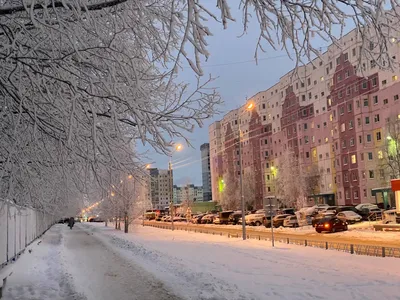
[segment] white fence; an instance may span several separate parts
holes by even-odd
[[[30,208],[19,207],[10,202],[5,202],[0,200],[0,269],[9,262],[13,260],[33,241],[40,236],[51,226],[56,222],[53,216],[38,211]]]

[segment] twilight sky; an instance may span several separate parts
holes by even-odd
[[[208,26],[214,36],[208,38],[210,57],[208,61],[203,64],[203,69],[206,77],[210,74],[214,77],[219,77],[212,86],[217,87],[225,104],[219,109],[224,113],[206,121],[203,128],[196,128],[194,132],[185,135],[191,140],[193,148],[185,145],[183,150],[174,154],[172,159],[174,171],[174,184],[181,185],[192,183],[202,186],[200,152],[200,145],[208,141],[208,126],[216,120],[221,119],[226,112],[237,107],[245,102],[246,97],[250,97],[260,91],[264,90],[280,80],[278,79],[294,67],[294,63],[289,59],[284,51],[276,51],[269,47],[265,47],[268,51],[264,53],[259,53],[259,61],[257,66],[254,60],[254,53],[259,31],[255,20],[251,23],[248,33],[240,37],[242,30],[241,13],[237,10],[232,9],[232,14],[237,21],[228,24],[228,29],[224,30],[221,24],[210,20]],[[149,155],[153,162],[152,166],[163,169],[168,167],[168,157],[156,154],[151,149]],[[195,77],[192,70],[187,68],[180,72],[180,78],[189,83],[194,82]],[[138,150],[147,149],[138,145]]]

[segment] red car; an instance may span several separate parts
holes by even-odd
[[[315,229],[316,227],[316,232],[320,233],[323,232],[329,232],[333,233],[339,231],[346,231],[348,230],[348,226],[346,222],[339,219],[335,217],[331,218],[325,218],[316,224]]]

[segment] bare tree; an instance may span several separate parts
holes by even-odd
[[[310,196],[314,196],[318,194],[320,190],[320,186],[322,178],[323,173],[323,169],[318,166],[319,165],[314,163],[306,167],[302,168],[302,176],[301,174],[302,182],[303,194],[305,199]]]

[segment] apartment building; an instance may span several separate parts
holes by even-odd
[[[196,186],[193,184],[187,184],[187,185],[180,187],[174,185],[173,190],[174,199],[174,203],[181,204],[179,203],[190,202],[202,202],[203,200],[204,193],[203,188],[202,186]]]
[[[255,183],[255,208],[262,208],[262,198],[275,193],[275,178],[279,169],[279,161],[285,152],[289,151],[295,155],[301,163],[301,167],[306,169],[315,164],[322,170],[318,193],[309,196],[310,203],[323,203],[344,205],[366,202],[384,202],[387,206],[391,173],[383,167],[383,152],[388,139],[388,124],[400,118],[400,86],[398,70],[386,71],[378,69],[374,60],[360,60],[360,44],[356,32],[352,31],[341,39],[338,44],[329,46],[326,52],[308,64],[290,72],[282,77],[278,83],[256,94],[245,102],[242,107],[229,112],[220,120],[209,126],[210,159],[212,191],[214,200],[220,201],[226,188],[239,186],[240,167],[239,156],[239,131],[242,149],[242,177],[250,176]],[[398,39],[393,38],[390,45],[389,53],[396,61],[400,56]],[[233,182],[226,183],[227,173],[234,177]],[[372,49],[376,46],[372,43],[368,46]],[[253,109],[248,109],[250,102]]]
[[[152,205],[153,209],[162,210],[166,209],[170,205],[170,201],[173,199],[172,196],[173,171],[166,170],[155,168],[151,168],[147,169],[148,174],[149,173],[147,185],[148,189],[147,188],[148,194],[148,198]]]
[[[211,201],[212,199],[211,182],[210,161],[210,150],[209,143],[205,143],[200,146],[201,155],[202,175],[203,201]]]

